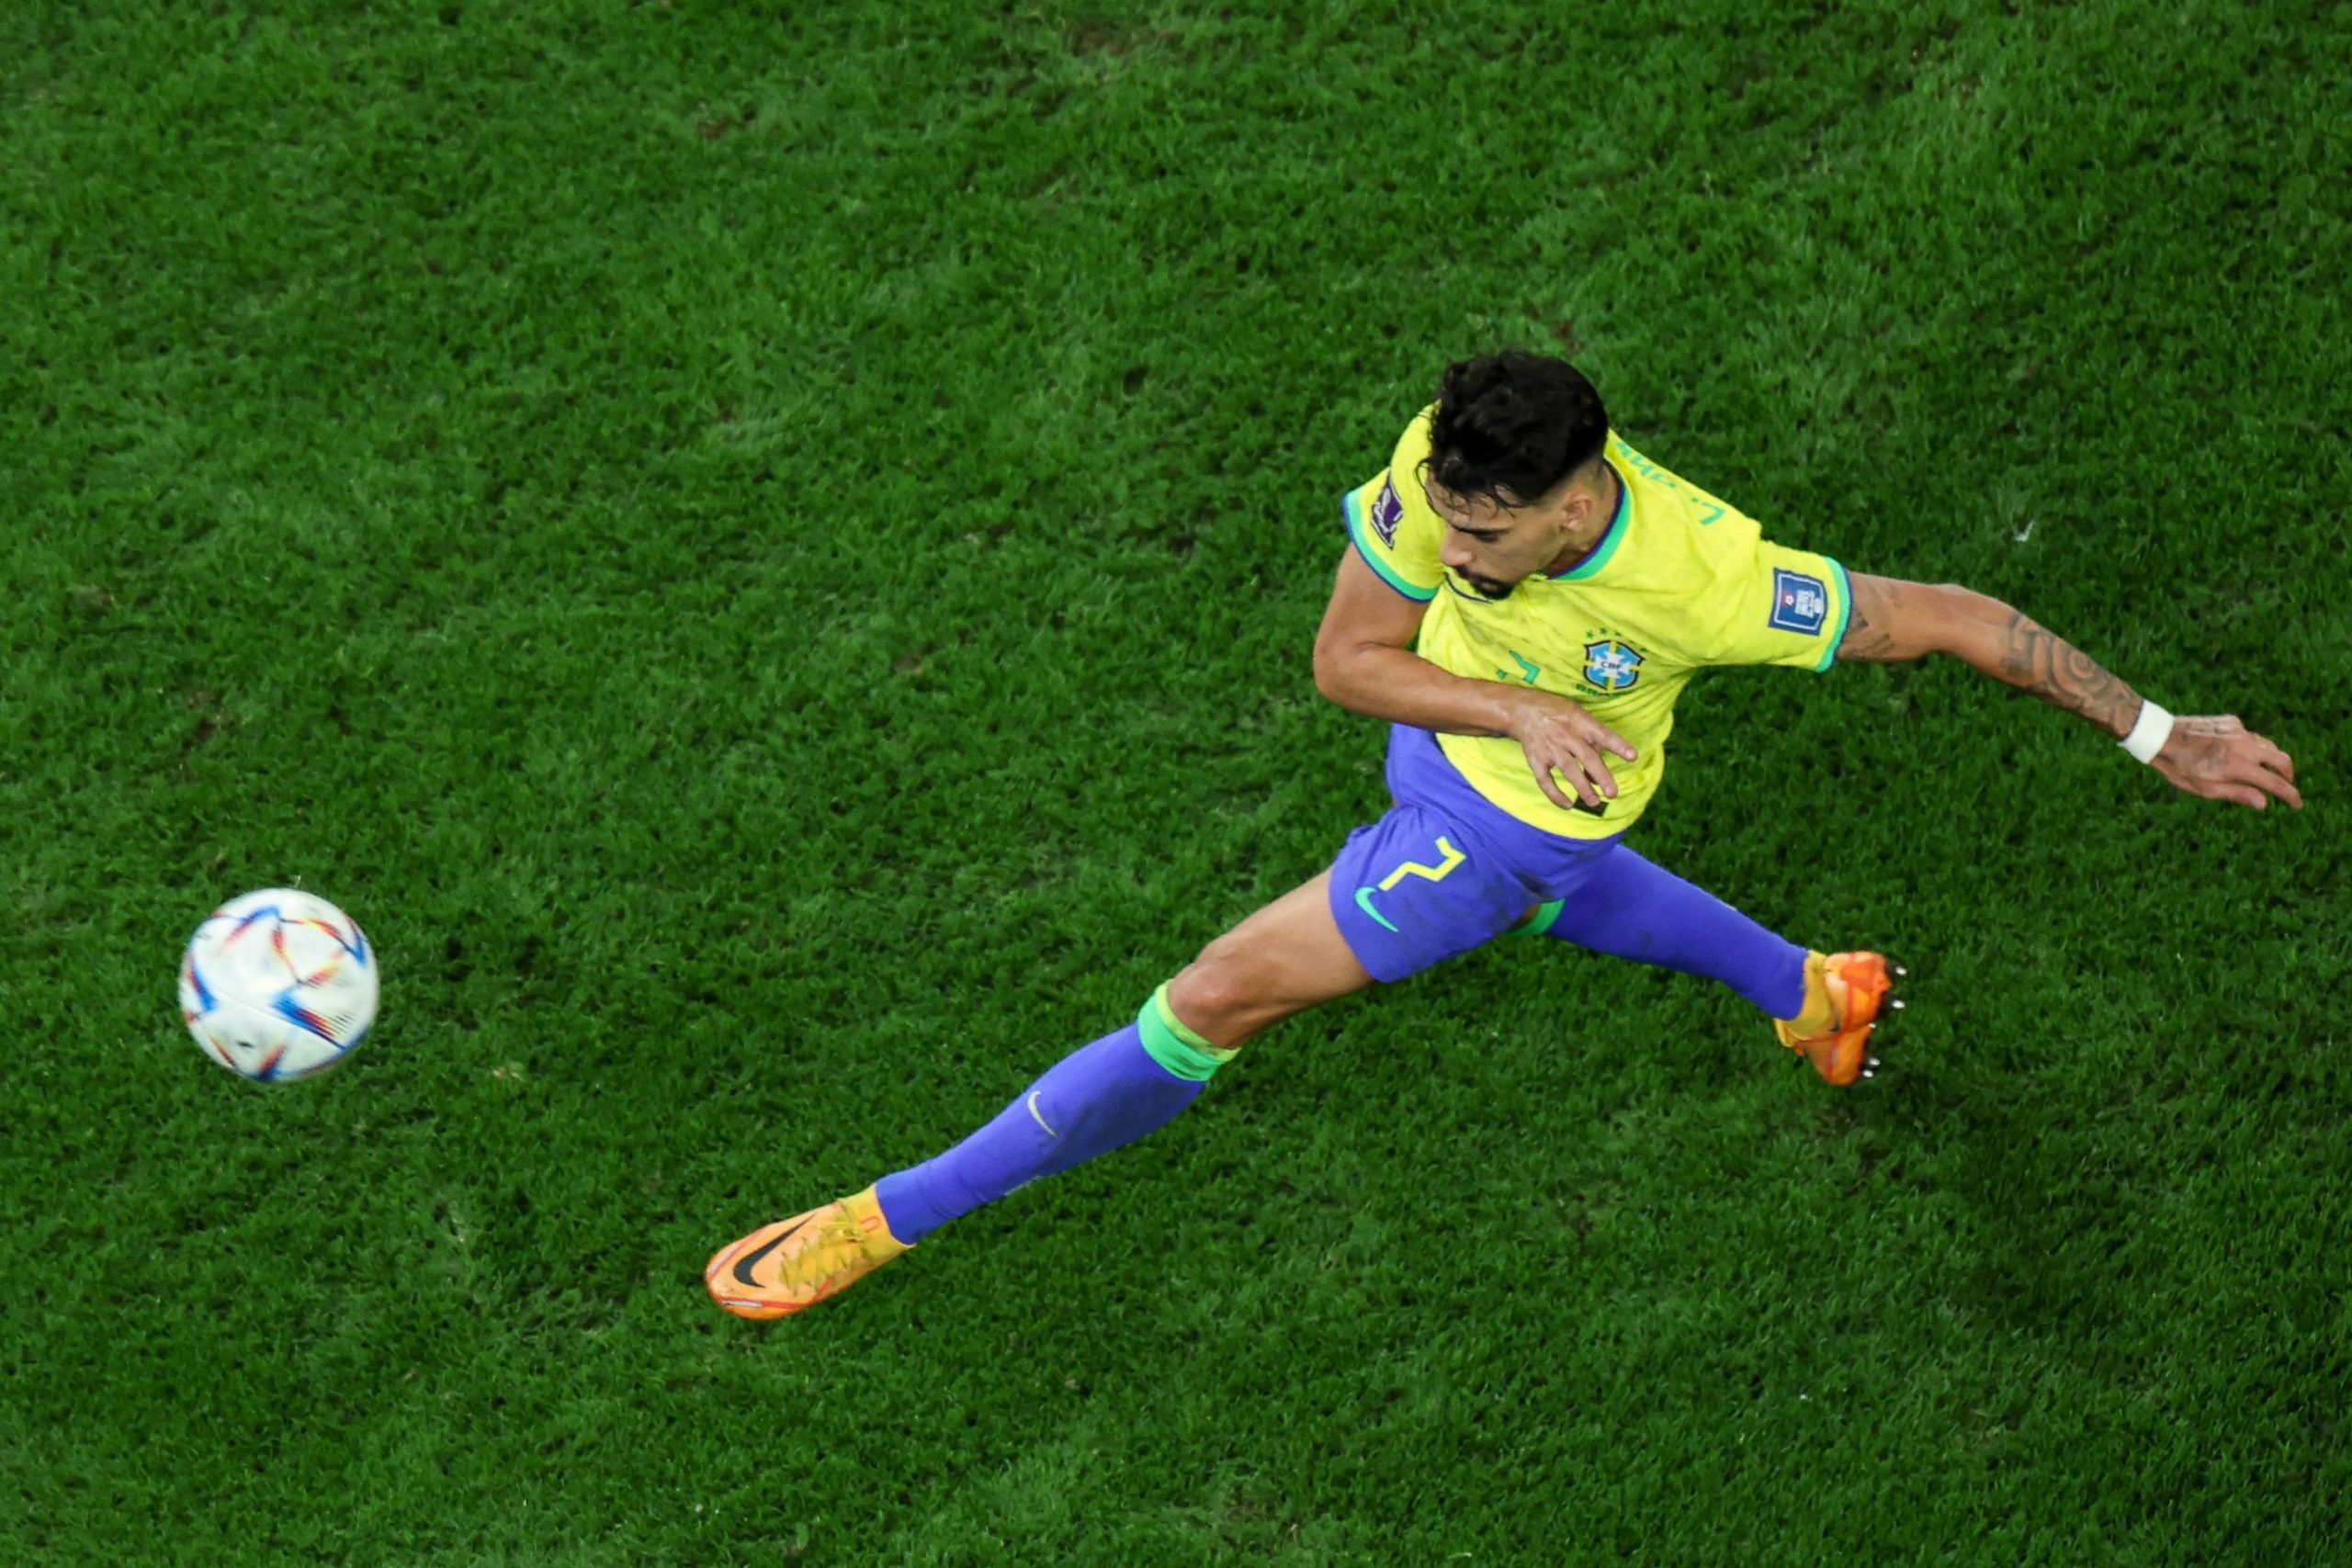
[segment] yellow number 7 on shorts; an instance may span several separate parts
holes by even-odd
[[[1399,929],[1373,907],[1372,898],[1374,892],[1389,892],[1408,876],[1418,876],[1434,882],[1442,880],[1466,859],[1465,855],[1451,844],[1447,838],[1441,836],[1434,841],[1442,858],[1437,866],[1408,861],[1399,865],[1378,883],[1376,889],[1370,886],[1359,887],[1355,894],[1355,901],[1364,913],[1392,933]]]

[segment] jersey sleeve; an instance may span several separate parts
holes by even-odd
[[[1831,667],[1850,615],[1851,590],[1845,568],[1831,558],[1777,545],[1758,537],[1717,581],[1710,597],[1711,622],[1702,661],[1709,665],[1778,665],[1824,671]]]
[[[1388,468],[1341,498],[1346,527],[1356,551],[1392,589],[1419,604],[1432,601],[1444,578],[1439,554],[1444,527],[1423,493],[1418,476],[1429,450],[1429,410],[1424,410],[1407,429],[1395,449]]]
[[[1410,599],[1422,604],[1433,599],[1442,582],[1442,570],[1438,558],[1438,528],[1415,517],[1393,479],[1392,468],[1341,498],[1347,532],[1357,552],[1392,589]]]

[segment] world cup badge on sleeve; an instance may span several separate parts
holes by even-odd
[[[1774,570],[1773,606],[1769,623],[1773,628],[1807,635],[1818,635],[1826,616],[1829,600],[1825,584],[1820,579],[1784,569]]]

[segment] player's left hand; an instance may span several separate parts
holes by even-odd
[[[2174,785],[2192,795],[2237,803],[2257,810],[2266,809],[2272,796],[2300,810],[2302,801],[2295,785],[2292,758],[2267,739],[2247,729],[2236,716],[2176,717],[2170,737],[2152,763]]]

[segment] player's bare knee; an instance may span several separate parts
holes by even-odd
[[[1250,1029],[1253,1019],[1266,1005],[1265,988],[1258,968],[1229,938],[1219,938],[1170,982],[1168,998],[1170,1009],[1186,1026],[1220,1043]]]

